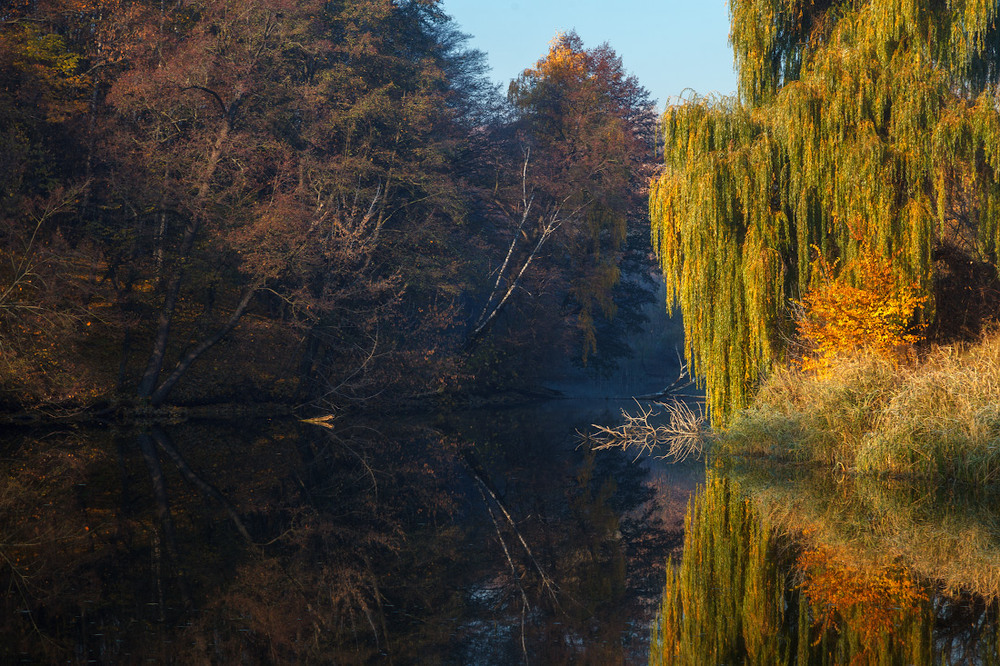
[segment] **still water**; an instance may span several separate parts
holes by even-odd
[[[683,554],[676,566],[669,566],[663,601],[655,626],[650,664],[1000,664],[1000,624],[996,621],[1000,591],[1000,498],[994,493],[939,484],[920,484],[896,479],[831,475],[829,471],[758,464],[712,469],[687,515]]]
[[[650,628],[663,588],[666,555],[680,552],[683,514],[689,495],[704,478],[704,465],[676,467],[637,462],[619,452],[590,452],[580,446],[576,431],[595,421],[611,422],[619,407],[611,402],[584,405],[562,402],[531,410],[485,411],[393,422],[337,421],[331,429],[295,422],[192,423],[168,427],[21,430],[0,435],[0,581],[4,586],[0,624],[0,663],[449,663],[458,664],[647,663]]]
[[[558,401],[530,409],[493,410],[380,422],[339,420],[329,429],[293,421],[200,422],[168,427],[15,430],[0,434],[0,663],[225,664],[311,663],[476,664],[1000,664],[1000,496],[983,490],[834,475],[827,471],[762,463],[668,465],[613,451],[592,452],[581,446],[576,430],[616,420],[619,403]]]

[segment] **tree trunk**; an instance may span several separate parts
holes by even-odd
[[[239,303],[224,326],[185,354],[177,364],[171,373],[150,396],[150,404],[155,407],[162,405],[169,393],[194,361],[202,354],[216,344],[236,326],[246,309],[252,297],[257,292],[257,286],[253,285],[246,288]]]
[[[172,322],[184,275],[183,263],[176,270],[167,284],[165,300],[158,318],[157,332],[146,368],[140,380],[137,392],[138,397],[142,399],[149,398],[155,387],[162,369],[167,347]],[[181,245],[179,253],[183,261],[190,252],[197,234],[198,226],[198,219],[193,219],[187,226]]]
[[[205,201],[225,143],[228,137],[230,126],[228,121],[223,120],[216,140],[211,150],[204,170],[199,181],[191,218],[187,226],[178,252],[179,265],[167,283],[165,300],[158,319],[157,332],[147,365],[137,388],[137,396],[141,399],[150,398],[153,394],[161,372],[168,344],[170,331],[185,272],[185,264],[191,252],[202,221],[202,207]]]

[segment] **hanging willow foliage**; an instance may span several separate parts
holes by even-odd
[[[975,237],[979,256],[995,264],[1000,235],[1000,1],[970,0],[947,3],[925,0],[730,0],[733,45],[739,76],[739,98],[691,98],[667,109],[662,119],[665,165],[653,180],[650,201],[653,243],[666,277],[669,307],[681,306],[690,368],[704,381],[713,422],[724,423],[733,410],[745,406],[758,379],[782,354],[793,329],[788,299],[801,299],[811,283],[811,248],[847,268],[865,253],[891,264],[899,285],[916,283],[923,295],[931,296],[934,279],[934,251],[965,233]],[[929,299],[924,316],[934,317],[934,302]]]

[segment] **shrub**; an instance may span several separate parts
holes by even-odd
[[[836,278],[829,277],[835,267],[820,257],[813,264],[813,273],[819,281],[798,303],[801,313],[797,326],[799,335],[807,351],[801,362],[804,369],[826,374],[836,359],[863,353],[896,360],[906,355],[908,350],[923,337],[916,323],[927,297],[919,295],[918,283],[898,284],[889,263],[878,259],[872,253],[867,253],[844,268]],[[852,275],[854,283],[861,286],[852,286],[848,280]]]

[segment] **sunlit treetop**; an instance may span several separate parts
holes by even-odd
[[[583,341],[582,362],[597,349],[596,318],[610,319],[617,313],[612,291],[620,280],[620,254],[628,233],[629,221],[641,221],[644,199],[642,194],[652,156],[654,115],[649,94],[625,69],[620,57],[606,44],[588,50],[575,32],[557,34],[551,43],[547,54],[510,84],[508,96],[516,115],[516,129],[531,158],[526,174],[539,208],[559,208],[567,221],[550,247],[560,246],[551,253],[573,258],[566,309],[575,312],[575,322]]]
[[[920,294],[929,296],[923,317],[935,317],[934,285],[942,266],[936,259],[946,247],[970,261],[995,263],[1000,237],[1000,66],[997,2],[893,2],[817,3],[732,0],[732,39],[740,81],[739,99],[692,99],[667,109],[662,120],[665,165],[654,180],[650,203],[654,245],[666,278],[669,302],[683,309],[688,359],[694,372],[704,379],[714,420],[723,422],[731,411],[745,405],[762,373],[784,356],[794,330],[789,302],[801,299],[810,287],[816,253],[845,272],[848,283],[860,280],[851,270],[864,257],[890,264],[898,286],[916,284]]]
[[[560,32],[550,41],[548,54],[536,62],[534,66],[525,69],[522,75],[525,79],[535,80],[548,79],[559,77],[574,77],[582,79],[587,77],[587,55],[581,48],[582,44],[577,36]]]

